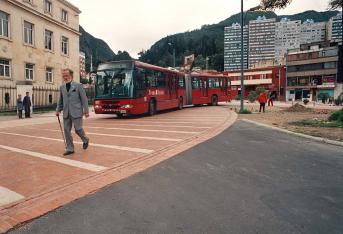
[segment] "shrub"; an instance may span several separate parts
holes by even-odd
[[[334,104],[338,106],[343,104],[343,91],[338,97],[338,98],[334,100]]]
[[[343,124],[343,109],[340,110],[335,112],[331,114],[330,118],[329,116],[329,121],[333,121],[342,122]]]
[[[260,93],[265,92],[267,95],[267,91],[263,88],[258,87],[255,91],[251,91],[248,97],[248,98],[251,103],[255,102],[258,98]]]
[[[244,109],[238,113],[243,114],[251,114],[252,112],[250,110]]]
[[[236,100],[240,100],[240,95],[238,95],[233,98]]]
[[[304,99],[303,102],[306,106],[309,102],[309,100],[308,99]]]

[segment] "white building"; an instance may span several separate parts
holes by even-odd
[[[324,22],[315,23],[312,19],[308,19],[301,24],[300,39],[300,44],[312,43],[315,42],[322,42],[326,40],[326,23]]]
[[[263,17],[258,17],[257,20],[253,20],[249,22],[249,57],[248,62],[249,68],[253,68],[255,64],[260,62],[264,60],[275,60],[275,26],[276,20],[275,18],[271,19],[267,19],[264,15]]]
[[[237,70],[240,69],[241,65],[241,27],[239,23],[233,23],[232,26],[224,28],[224,70],[227,71]],[[244,42],[244,69],[247,69],[248,65],[247,53],[248,49],[248,26],[244,26],[243,28]]]
[[[300,36],[301,22],[300,20],[292,21],[286,18],[284,18],[280,20],[282,21],[276,23],[275,38],[275,59],[277,64],[285,64],[285,55],[288,49],[295,49],[300,47]]]
[[[336,16],[331,18],[327,26],[327,36],[329,41],[338,42],[341,44],[342,44],[342,12],[341,12]]]

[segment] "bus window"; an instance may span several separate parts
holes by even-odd
[[[219,78],[214,78],[214,87],[216,88],[220,88],[220,85]]]
[[[148,81],[150,87],[157,87],[157,77],[155,75],[154,71],[146,70],[146,74]]]
[[[137,97],[142,97],[144,96],[146,92],[146,88],[148,87],[148,82],[146,76],[145,70],[140,68],[136,68],[135,72],[134,85],[135,89],[134,90],[135,94],[133,95]]]
[[[183,77],[178,77],[178,83],[180,88],[185,88],[185,78]]]
[[[166,86],[166,78],[165,74],[164,74],[160,72],[155,72],[155,76],[157,79],[157,87],[161,88],[165,88]]]
[[[214,79],[213,78],[209,78],[208,81],[208,87],[210,88],[214,88]]]
[[[192,89],[199,89],[199,78],[193,77],[192,78]]]

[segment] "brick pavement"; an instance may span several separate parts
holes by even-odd
[[[231,125],[236,120],[237,115],[226,108],[218,107],[187,108],[180,111],[173,111],[159,114],[152,117],[144,117],[121,119],[117,119],[107,115],[92,115],[90,119],[85,120],[85,128],[91,140],[90,146],[86,151],[82,149],[81,141],[74,133],[74,142],[80,142],[76,146],[76,151],[74,155],[67,157],[62,156],[64,145],[56,118],[51,112],[34,118],[21,120],[13,119],[0,122],[0,194],[4,198],[0,198],[0,232],[5,232],[19,224],[35,218],[79,198],[148,168],[212,137],[218,134]]]

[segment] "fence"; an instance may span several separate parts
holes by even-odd
[[[5,87],[0,87],[0,98],[1,96],[0,103],[0,112],[7,112],[16,110],[16,103],[17,91],[16,87],[8,86],[3,86]]]
[[[37,86],[32,87],[32,95],[31,97],[32,107],[34,110],[41,109],[52,109],[56,107],[59,96],[59,89],[55,88],[49,88]],[[0,88],[0,112],[13,112],[17,109],[16,105],[17,95],[17,88],[12,86],[5,86]],[[22,97],[22,101],[23,99],[25,97]]]
[[[53,109],[56,107],[59,97],[59,89],[55,88],[49,88],[37,86],[32,87],[32,94],[31,98],[32,106],[34,110],[47,109]],[[0,87],[0,112],[12,112],[16,111],[17,90],[16,87],[10,86]],[[95,94],[95,90],[94,86],[90,86],[85,88],[86,94],[88,98],[90,106],[94,103]]]

